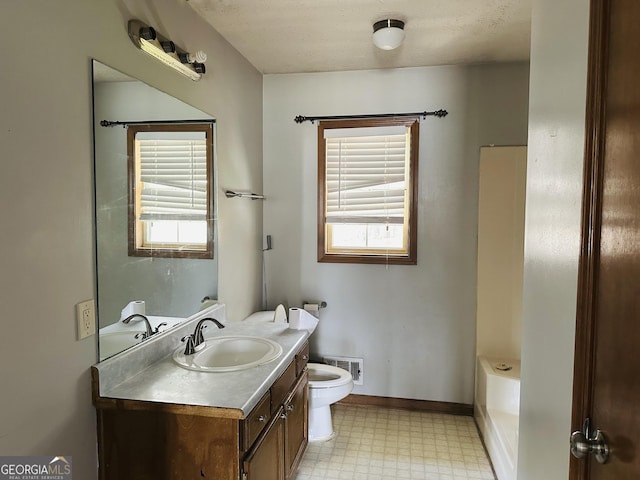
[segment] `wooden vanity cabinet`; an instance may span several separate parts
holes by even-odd
[[[143,402],[99,397],[94,391],[94,401],[97,411],[99,463],[99,480],[178,480],[199,478],[221,480],[292,480],[295,476],[308,442],[308,373],[306,367],[309,343],[305,344],[288,367],[263,396],[251,412],[243,420],[234,415],[237,411],[220,408]]]
[[[305,367],[298,378],[294,376],[294,382],[289,384],[289,388],[282,403],[276,403],[269,425],[259,439],[245,456],[243,464],[242,480],[290,480],[294,478],[308,443],[308,373]],[[275,383],[271,390],[273,398],[278,398],[280,390],[279,386],[291,376],[291,366],[296,367],[294,360],[291,365]]]

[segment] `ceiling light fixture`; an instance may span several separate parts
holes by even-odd
[[[373,25],[373,43],[379,48],[385,50],[392,50],[400,46],[405,36],[404,27],[405,23],[403,21],[395,19],[386,19],[375,22]]]

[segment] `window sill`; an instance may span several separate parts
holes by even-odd
[[[415,255],[365,255],[343,254],[335,254],[319,253],[318,258],[318,263],[339,263],[362,264],[400,265],[417,265],[417,260]]]

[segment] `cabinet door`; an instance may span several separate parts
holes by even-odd
[[[308,372],[304,371],[294,389],[292,393],[288,398],[284,405],[285,431],[285,464],[286,480],[290,480],[294,478],[308,442]]]
[[[282,453],[284,448],[284,422],[282,410],[279,410],[271,424],[267,428],[252,450],[247,456],[243,464],[243,480],[283,480],[285,471],[284,460]]]

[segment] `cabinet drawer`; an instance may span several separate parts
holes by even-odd
[[[296,375],[299,377],[302,373],[306,367],[309,360],[309,342],[306,342],[302,348],[296,355]]]
[[[295,361],[292,361],[283,374],[276,380],[271,388],[271,412],[275,412],[280,407],[284,401],[286,396],[291,389],[296,379],[296,368]]]
[[[257,405],[243,422],[242,450],[247,451],[258,437],[262,431],[264,427],[268,424],[271,417],[271,412],[270,408],[271,404],[271,398],[270,391],[267,391]]]

